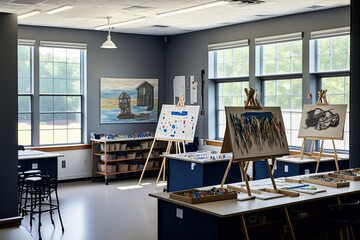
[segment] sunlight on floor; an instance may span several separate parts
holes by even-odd
[[[152,183],[143,183],[140,185],[132,185],[120,187],[117,187],[117,189],[121,190],[125,190],[136,189],[143,188],[143,186],[149,185]]]

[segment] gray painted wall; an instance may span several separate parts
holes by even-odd
[[[0,13],[0,71],[1,75],[0,82],[0,106],[1,112],[0,125],[3,127],[1,131],[2,135],[0,145],[0,150],[1,154],[0,161],[1,170],[0,177],[0,219],[9,217],[13,217],[17,215],[17,176],[18,166],[17,151],[17,16],[14,14],[6,14]]]
[[[51,41],[87,43],[87,82],[86,97],[87,107],[86,111],[87,139],[89,136],[90,132],[111,133],[132,133],[150,130],[154,131],[156,127],[155,123],[143,124],[104,124],[100,125],[99,116],[99,89],[101,77],[134,78],[155,78],[159,79],[159,103],[162,104],[165,98],[165,51],[163,37],[129,34],[111,33],[112,39],[118,48],[116,49],[101,49],[100,46],[106,40],[107,32],[101,31],[90,31],[74,29],[50,28],[45,27],[19,26],[19,39],[29,39],[36,40],[37,47],[40,41]],[[37,63],[38,52],[34,52],[35,64]],[[35,65],[35,77],[38,77],[38,67]],[[38,106],[35,98],[34,107]]]
[[[207,79],[208,73],[208,44],[239,40],[244,39],[250,39],[250,62],[255,58],[255,49],[254,38],[297,32],[304,32],[304,40],[309,40],[311,31],[341,27],[350,25],[350,7],[343,7],[334,9],[294,15],[275,18],[270,19],[209,30],[173,36],[169,37],[166,46],[166,77],[167,81],[166,90],[166,102],[171,102],[173,98],[173,89],[172,79],[177,75],[195,75],[195,79],[200,82],[200,77],[201,69],[205,69]],[[196,135],[202,138],[215,138],[215,133],[214,129],[215,123],[214,95],[214,83],[211,81],[206,81],[205,91],[204,95],[205,99],[205,115],[199,117]],[[308,103],[305,96],[309,91],[316,97],[315,84],[308,84],[309,80],[308,60],[309,52],[309,47],[306,41],[304,41],[303,50],[303,95],[304,103]],[[259,89],[258,84],[253,73],[255,68],[254,64],[250,63],[250,87],[255,87]],[[305,87],[311,85],[310,89]]]

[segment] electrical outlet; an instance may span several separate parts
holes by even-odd
[[[310,174],[310,169],[305,169],[305,173],[304,171],[305,175],[306,175]]]
[[[196,165],[196,163],[191,163],[191,170],[194,170],[194,168]]]
[[[284,172],[288,172],[288,165],[285,165],[284,168]]]
[[[62,168],[66,168],[66,160],[62,160],[61,165],[62,163]]]
[[[176,217],[177,217],[181,219],[183,219],[183,210],[178,208],[176,208]]]
[[[32,169],[38,169],[38,163],[32,163]]]

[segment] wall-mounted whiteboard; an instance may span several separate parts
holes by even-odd
[[[199,111],[199,106],[190,106],[178,107],[174,105],[166,105],[164,104],[160,113],[155,135],[155,138],[159,139],[170,140],[182,140],[192,142],[194,138],[198,117]]]

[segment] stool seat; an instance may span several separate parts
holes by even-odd
[[[27,170],[29,171],[25,171],[24,174],[41,174],[41,170]]]
[[[42,178],[40,177],[29,177],[24,180],[26,181],[33,181],[31,182],[41,181]]]

